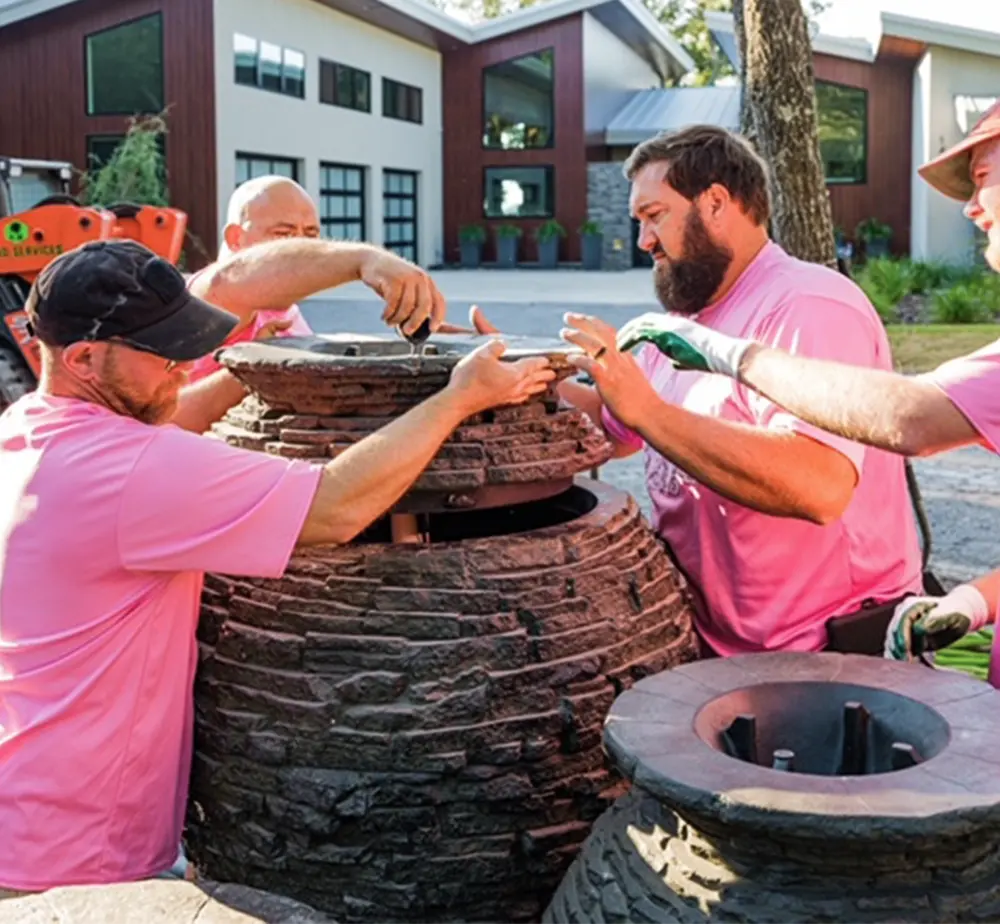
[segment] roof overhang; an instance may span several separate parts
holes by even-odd
[[[875,60],[875,50],[869,42],[862,38],[848,38],[828,35],[811,29],[810,36],[812,52],[869,63]],[[733,40],[735,33],[734,19],[731,13],[706,12],[705,21],[713,38],[729,59],[734,68],[738,70],[740,66],[737,42]]]
[[[881,16],[882,34],[927,46],[941,46],[1000,58],[1000,32],[977,29],[956,25],[919,19],[900,14],[883,12]]]
[[[316,0],[323,5],[371,23],[410,40],[441,51],[487,41],[577,14],[589,13],[648,62],[664,79],[681,76],[694,68],[694,62],[676,39],[646,8],[640,0],[552,0],[477,24],[465,23],[422,0]],[[0,28],[72,3],[77,0],[0,0]]]
[[[530,7],[516,11],[496,19],[484,21],[471,27],[473,43],[483,42],[577,14],[588,13],[646,60],[664,79],[681,76],[694,68],[694,61],[664,25],[654,17],[640,0],[548,0]]]

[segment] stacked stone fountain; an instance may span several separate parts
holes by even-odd
[[[493,410],[465,421],[394,510],[350,545],[309,550],[296,556],[280,581],[209,576],[204,598],[189,846],[207,875],[288,895],[347,921],[537,920],[596,818],[622,791],[622,780],[602,753],[602,724],[615,697],[641,678],[697,657],[685,584],[628,495],[581,475],[609,459],[611,446],[583,414],[558,402],[554,389],[526,405]],[[216,429],[215,436],[237,446],[282,456],[328,461],[445,385],[456,362],[477,344],[472,338],[434,337],[420,360],[393,338],[326,337],[240,345],[225,352],[221,360],[251,391]],[[572,372],[560,343],[512,339],[508,357],[545,352],[563,380]]]

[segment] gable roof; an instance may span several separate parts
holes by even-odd
[[[673,35],[651,14],[640,0],[549,0],[495,19],[473,24],[466,23],[421,0],[318,0],[322,4],[403,35],[415,41],[441,49],[458,44],[476,44],[576,14],[589,13],[642,57],[663,77],[678,77],[694,68],[694,62]],[[73,3],[78,0],[0,0],[0,28]]]

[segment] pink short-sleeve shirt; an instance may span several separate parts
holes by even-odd
[[[321,468],[246,451],[169,426],[151,427],[89,403],[35,392],[15,403],[0,418],[0,554],[3,562],[0,617],[0,888],[35,891],[66,885],[138,880],[168,869],[176,859],[186,805],[193,732],[192,685],[197,661],[195,635],[204,571],[273,577],[283,573],[315,494]]]
[[[977,431],[985,444],[993,453],[1000,454],[1000,340],[996,340],[972,353],[949,361],[919,377],[939,387]],[[1000,648],[995,641],[992,649],[988,677],[991,685],[1000,688]],[[997,614],[993,613],[994,622]]]
[[[901,458],[835,436],[799,420],[764,397],[723,376],[676,369],[654,346],[644,345],[637,360],[659,396],[694,413],[762,428],[796,433],[827,445],[850,460],[859,476],[854,496],[842,518],[826,526],[756,512],[707,489],[647,445],[645,451],[646,476],[656,530],[670,544],[680,564],[702,593],[703,602],[697,629],[711,648],[720,655],[772,650],[819,650],[827,646],[826,620],[857,610],[867,599],[886,601],[908,592],[919,592],[921,585],[920,551]],[[696,320],[718,331],[783,348],[797,354],[881,369],[892,369],[890,349],[881,321],[859,288],[844,276],[821,266],[796,260],[772,242],[768,243],[723,300],[700,313]],[[611,436],[637,449],[644,446],[642,438],[622,426],[605,408],[603,422]]]
[[[252,322],[242,330],[238,330],[227,338],[220,349],[237,344],[254,340],[260,331],[272,321],[291,321],[289,327],[276,333],[276,337],[308,336],[314,332],[296,303],[288,307],[257,311]],[[222,368],[212,354],[201,358],[192,364],[188,377],[189,383],[193,383],[210,375]],[[189,287],[198,276],[207,271],[207,268],[191,275],[187,281]]]

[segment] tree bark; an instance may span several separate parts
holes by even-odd
[[[749,105],[749,95],[746,88],[747,68],[747,55],[743,0],[733,0],[732,6],[734,22],[734,28],[740,61],[739,75],[741,91],[740,96],[740,132],[756,149],[757,145],[756,134],[751,107]]]
[[[811,43],[801,0],[735,0],[740,8],[736,27],[740,38],[745,103],[756,149],[770,167],[774,208],[771,229],[775,240],[789,253],[801,259],[835,267],[837,262],[831,210],[820,153]]]

